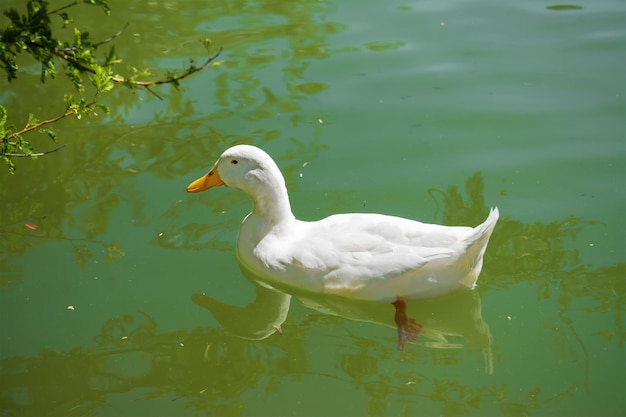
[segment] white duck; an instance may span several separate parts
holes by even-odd
[[[406,316],[404,299],[432,298],[474,287],[482,266],[484,252],[499,215],[497,208],[492,209],[485,222],[474,228],[469,227],[434,225],[387,215],[354,213],[333,215],[322,220],[310,222],[297,220],[292,212],[283,175],[271,157],[261,149],[248,145],[237,145],[226,150],[207,174],[187,186],[187,192],[198,192],[222,185],[241,190],[253,198],[254,208],[241,225],[237,247],[240,262],[255,273],[271,282],[319,293],[333,293],[356,299],[392,301],[396,309],[396,321],[402,347],[404,341],[414,339],[421,328],[416,322]]]

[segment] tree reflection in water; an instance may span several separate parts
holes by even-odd
[[[244,307],[230,306],[208,295],[194,295],[193,301],[213,314],[225,329],[202,328],[161,333],[149,314],[142,312],[108,320],[94,339],[97,346],[91,349],[78,347],[69,351],[44,350],[36,357],[15,356],[2,359],[0,378],[2,413],[10,415],[74,415],[97,414],[112,405],[109,395],[143,388],[147,392],[139,399],[164,398],[184,402],[184,406],[196,412],[223,415],[240,415],[246,406],[240,396],[261,386],[267,395],[280,391],[290,378],[301,379],[306,375],[347,382],[361,388],[367,397],[369,415],[386,415],[393,397],[401,397],[408,408],[425,399],[440,404],[446,414],[463,414],[488,401],[500,404],[501,413],[526,414],[554,399],[541,395],[541,380],[522,400],[505,385],[467,385],[458,380],[434,380],[419,373],[419,369],[392,374],[382,371],[382,363],[395,355],[393,323],[388,304],[349,301],[334,297],[324,297],[294,292],[287,294],[258,284],[255,277],[247,275],[256,289],[256,299]],[[614,328],[598,329],[595,335],[623,346],[625,338],[622,315],[624,309],[626,264],[620,264],[594,269],[579,265],[577,249],[567,248],[566,241],[594,222],[570,216],[564,220],[547,224],[525,224],[505,217],[500,220],[487,252],[479,290],[409,305],[410,312],[426,327],[415,346],[403,353],[403,362],[457,366],[467,359],[460,352],[478,350],[483,353],[486,373],[494,372],[491,347],[492,335],[481,314],[480,296],[494,289],[526,283],[536,288],[538,302],[556,300],[562,320],[586,357],[587,349],[568,313],[572,300],[585,298],[591,302],[586,314],[612,313]],[[487,212],[482,199],[482,178],[477,173],[467,181],[468,204],[464,202],[455,186],[445,192],[431,191],[441,204],[444,223],[473,224]],[[321,325],[342,329],[340,345],[352,347],[335,353],[340,373],[315,370],[311,365],[314,353],[308,348],[307,335]],[[389,336],[379,339],[357,335],[345,324],[347,319],[389,326]],[[292,296],[311,311],[298,323],[289,325],[282,337],[273,333],[286,320]],[[573,395],[581,383],[574,381],[559,397]],[[588,377],[588,361],[583,362],[585,384]],[[571,342],[556,347],[562,350],[572,349]],[[195,243],[190,241],[175,247],[184,248]]]

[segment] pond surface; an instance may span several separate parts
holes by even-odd
[[[198,40],[207,37],[223,51],[214,65],[182,82],[180,90],[158,89],[161,100],[146,92],[121,90],[103,98],[112,114],[81,121],[65,119],[55,126],[58,145],[36,135],[29,138],[41,151],[65,144],[64,149],[36,160],[17,159],[17,174],[0,173],[0,415],[178,416],[377,415],[508,415],[626,415],[622,381],[626,372],[624,315],[626,303],[626,3],[616,0],[576,3],[476,1],[164,1],[112,1],[110,18],[88,5],[73,12],[75,23],[101,40],[130,24],[114,45],[129,67],[151,68],[156,75],[184,67],[190,56],[200,62],[207,58]],[[241,271],[234,251],[239,224],[252,204],[241,192],[223,188],[191,196],[184,187],[208,170],[223,150],[237,143],[255,144],[270,153],[284,172],[295,214],[306,221],[341,212],[375,212],[452,225],[478,225],[495,205],[502,215],[489,244],[477,290],[438,299],[409,303],[409,313],[425,327],[417,341],[398,351],[391,304],[356,302],[301,293],[276,293],[256,285]],[[25,125],[29,111],[44,120],[63,111],[62,96],[71,89],[63,80],[39,84],[38,68],[23,60],[24,71],[13,84],[0,79],[0,100],[17,126]]]

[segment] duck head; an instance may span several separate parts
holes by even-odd
[[[186,190],[191,193],[201,192],[221,185],[241,190],[254,199],[255,208],[265,215],[272,217],[292,217],[284,178],[278,167],[270,156],[262,150],[254,146],[248,145],[238,145],[228,149],[222,154],[209,172],[190,184]]]
[[[249,145],[238,145],[228,149],[222,154],[208,173],[190,184],[187,188],[188,192],[192,193],[204,191],[214,187],[223,185],[241,190],[249,194],[254,194],[254,189],[269,187],[284,186],[284,179],[278,168],[269,155],[259,148]]]

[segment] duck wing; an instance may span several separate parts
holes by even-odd
[[[420,268],[432,260],[453,257],[456,249],[465,246],[460,244],[459,237],[466,235],[472,228],[457,228],[426,224],[397,217],[374,214],[342,214],[332,216],[317,222],[302,222],[301,231],[294,236],[280,263],[304,270],[315,271],[329,281],[339,281],[338,285],[347,286],[361,285],[363,280],[378,278],[387,278]]]

